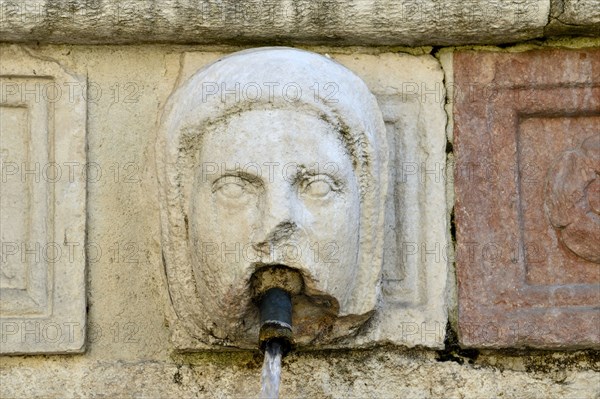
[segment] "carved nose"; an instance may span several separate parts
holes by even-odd
[[[269,196],[265,205],[259,229],[256,232],[254,249],[263,253],[268,253],[272,246],[289,239],[298,229],[298,223],[295,217],[297,211],[292,192],[285,192],[283,193],[274,193]]]
[[[272,247],[291,238],[291,237],[297,229],[297,225],[294,223],[289,221],[285,221],[273,227],[267,235],[259,242],[253,244],[254,249],[259,252],[265,254],[269,254]]]

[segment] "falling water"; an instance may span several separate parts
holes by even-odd
[[[261,378],[262,387],[261,392],[261,399],[279,399],[279,391],[281,372],[281,364],[282,352],[280,344],[276,341],[271,341],[266,344],[265,353]]]

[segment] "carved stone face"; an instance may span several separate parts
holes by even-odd
[[[321,55],[289,48],[262,48],[235,53],[198,70],[170,96],[162,115],[157,144],[157,164],[161,197],[162,248],[170,298],[174,312],[172,316],[173,340],[180,349],[191,350],[219,347],[256,348],[259,328],[258,308],[254,302],[264,288],[279,286],[292,293],[294,343],[306,347],[329,344],[344,345],[343,340],[352,339],[375,313],[380,299],[384,233],[385,196],[388,182],[386,129],[376,99],[362,80],[343,66]],[[240,88],[242,94],[220,93],[219,88]],[[253,98],[243,95],[249,87],[257,89]],[[331,90],[315,90],[327,87],[336,89],[333,98]]]
[[[225,306],[215,306],[212,318],[216,328],[240,321],[250,304],[248,285],[252,273],[263,266],[281,264],[298,270],[303,276],[310,294],[326,298],[333,312],[351,296],[358,265],[360,197],[358,180],[349,154],[338,132],[328,123],[317,116],[290,110],[254,110],[233,115],[213,125],[203,135],[190,206],[190,224],[193,267],[201,297],[213,297]]]

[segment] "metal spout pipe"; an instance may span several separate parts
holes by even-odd
[[[286,291],[280,288],[275,287],[267,290],[260,299],[259,303],[260,317],[259,348],[264,352],[267,346],[271,342],[277,342],[281,347],[283,355],[287,354],[292,348],[293,343],[292,328],[292,303],[290,294]]]

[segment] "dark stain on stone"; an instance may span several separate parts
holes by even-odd
[[[446,347],[442,350],[436,351],[436,360],[439,362],[455,362],[462,365],[466,361],[470,364],[474,364],[479,355],[479,351],[475,349],[464,349],[459,346],[457,334],[451,327],[450,323],[447,323],[446,330],[446,337],[444,343]]]

